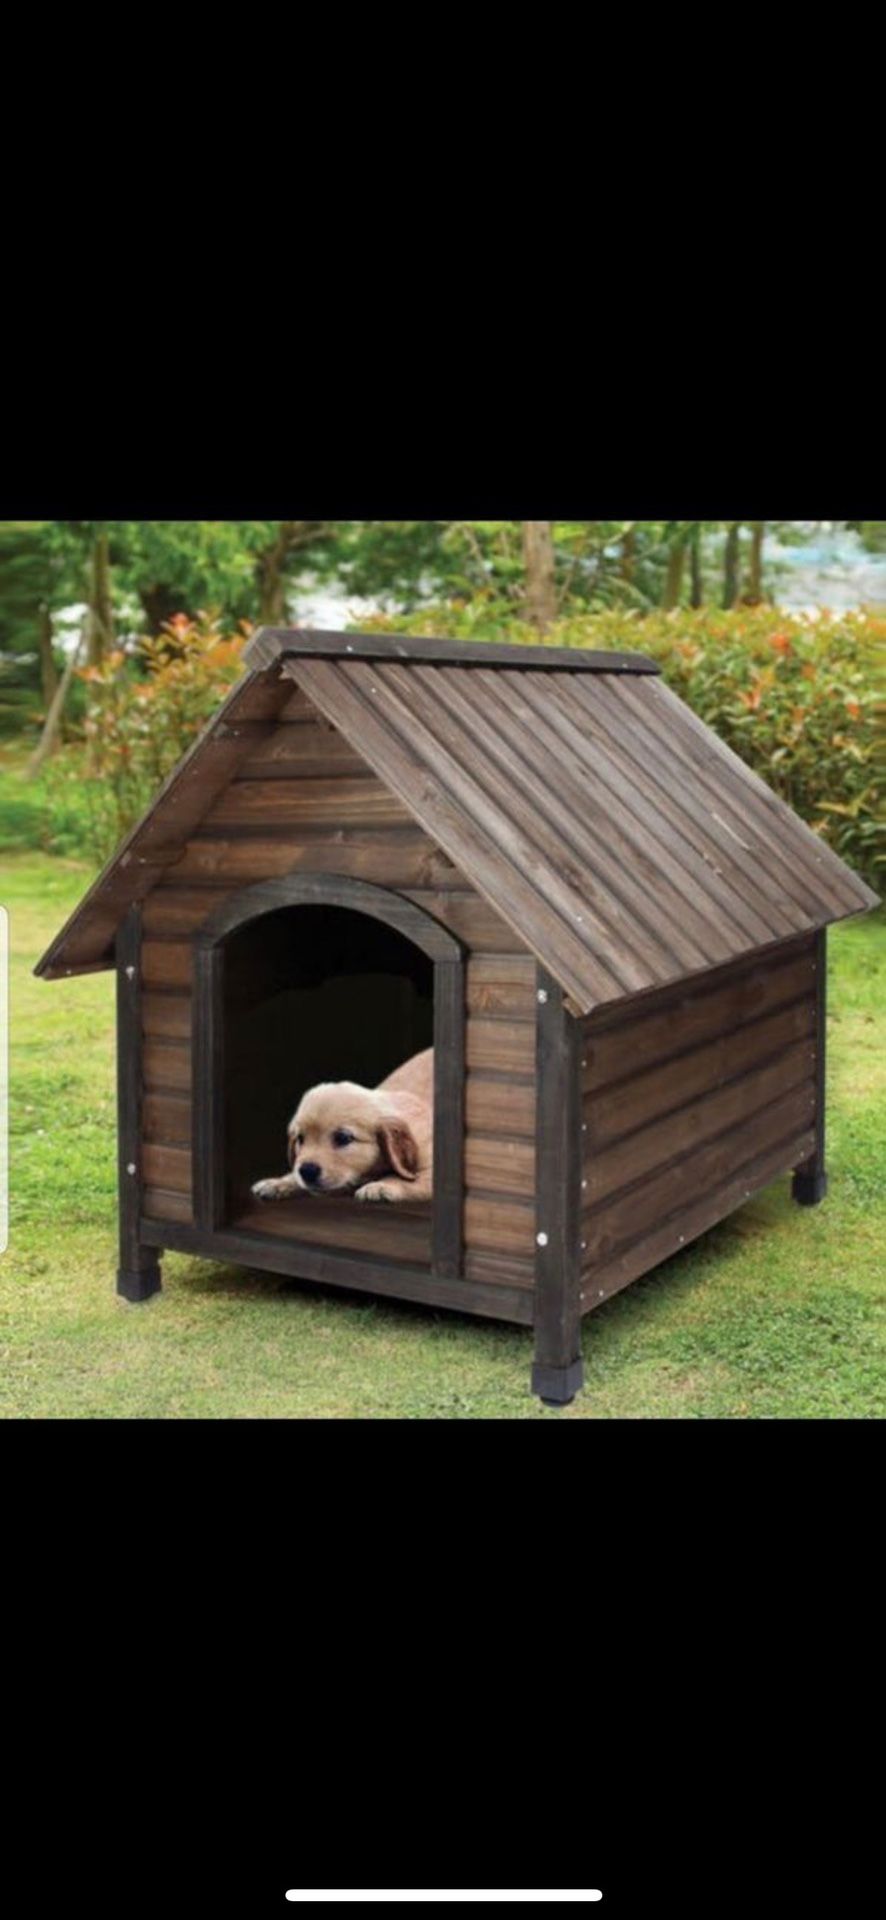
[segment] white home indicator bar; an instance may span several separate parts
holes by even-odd
[[[385,1891],[306,1891],[288,1890],[285,1899],[294,1902],[498,1902],[597,1902],[603,1898],[601,1890],[509,1891],[480,1890],[476,1891],[407,1891],[403,1890]]]

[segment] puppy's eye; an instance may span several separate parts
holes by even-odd
[[[304,1143],[304,1134],[299,1132],[295,1137],[295,1143],[298,1148],[302,1147]]]
[[[352,1143],[355,1137],[352,1133],[344,1129],[337,1129],[332,1136],[332,1143],[335,1148],[343,1148]]]

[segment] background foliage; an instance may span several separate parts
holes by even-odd
[[[236,677],[244,639],[254,624],[292,622],[305,591],[331,589],[347,607],[335,624],[482,639],[633,649],[655,656],[673,688],[849,862],[876,878],[885,861],[881,715],[886,619],[861,613],[788,616],[768,603],[763,522],[173,522],[0,522],[0,736],[8,741],[0,840],[104,860],[141,811]],[[873,556],[886,550],[886,523],[865,522],[855,529]],[[40,764],[29,783],[21,775],[21,757],[35,748],[43,728]],[[789,522],[775,528],[781,549],[805,537]],[[355,603],[369,599],[374,611],[365,618]]]

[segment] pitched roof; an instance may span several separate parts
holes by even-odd
[[[294,681],[338,729],[561,984],[579,1011],[660,986],[871,907],[877,896],[663,684],[654,665],[640,656],[416,640],[405,637],[262,630],[246,651],[250,670],[36,969],[49,976],[112,964],[114,928],[129,902],[145,893],[255,743],[255,731],[268,732]]]

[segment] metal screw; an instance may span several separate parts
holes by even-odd
[[[548,1000],[548,994],[546,990],[538,990],[537,997],[538,1003],[542,1005],[547,1004]]]
[[[587,1251],[587,1242],[581,1242],[581,1251]]]
[[[126,972],[126,976],[130,981],[134,979],[136,970],[134,966],[132,965],[126,967],[125,972]]]
[[[541,1248],[547,1247],[548,1243],[548,1235],[541,1231],[536,1237],[536,1244]]]
[[[581,1187],[582,1191],[587,1191],[587,1180],[582,1180]]]
[[[598,1298],[604,1298],[604,1290],[600,1289],[598,1292]]]
[[[127,1170],[128,1175],[133,1176],[135,1175],[137,1170],[135,1163],[128,1163]]]

